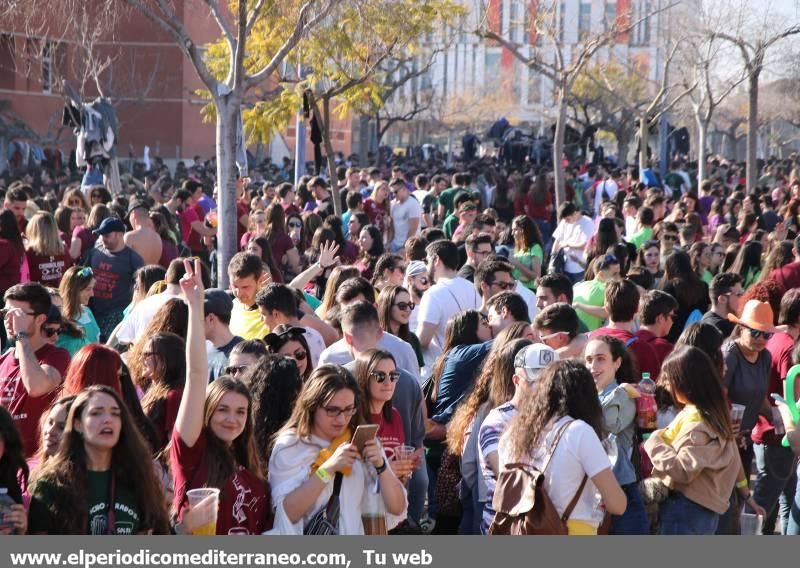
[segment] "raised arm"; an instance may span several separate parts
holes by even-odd
[[[205,392],[208,381],[208,365],[203,328],[204,310],[204,291],[201,276],[201,260],[196,260],[193,268],[189,259],[184,259],[186,273],[180,282],[182,294],[188,306],[189,316],[186,345],[186,359],[187,377],[175,424],[175,428],[185,444],[190,447],[194,445],[202,432],[203,424],[203,411],[205,400]]]

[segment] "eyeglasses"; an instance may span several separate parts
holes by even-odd
[[[84,267],[77,271],[77,275],[82,278],[89,278],[93,277],[93,271],[91,267]]]
[[[662,236],[662,240],[665,241],[673,241],[673,242],[678,240],[678,236],[676,235],[666,234]]]
[[[494,281],[489,285],[496,286],[505,291],[513,289],[516,287],[516,282]]]
[[[288,225],[288,227],[293,228],[302,228],[302,223],[298,222],[289,222]]]
[[[418,280],[419,283],[423,285],[427,285],[429,283],[429,279],[426,277],[419,277]]]
[[[748,327],[750,335],[753,339],[757,339],[762,337],[766,340],[771,339],[774,334],[773,332],[765,332],[758,330],[753,329]]]
[[[332,418],[336,418],[342,415],[349,417],[355,416],[357,409],[354,405],[346,408],[341,408],[333,406],[326,406],[321,408],[325,411],[326,415]]]
[[[492,251],[490,250],[474,250],[472,255],[486,256],[492,253]]]
[[[237,366],[229,366],[224,369],[224,374],[228,375],[235,376],[239,373],[247,369],[247,365],[239,365]]]
[[[398,381],[400,377],[400,371],[392,371],[387,373],[383,371],[374,371],[370,374],[370,378],[374,378],[377,383],[384,383],[387,378],[393,383]]]
[[[565,331],[558,331],[556,332],[543,336],[541,335],[540,334],[539,339],[544,342],[554,338],[560,335],[569,335],[569,332]]]
[[[402,311],[413,311],[414,307],[416,306],[414,302],[398,302],[393,305]]]
[[[43,329],[43,333],[44,333],[46,337],[51,338],[56,335],[60,334],[62,331],[60,327],[56,328],[44,327]]]

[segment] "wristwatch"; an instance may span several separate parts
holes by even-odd
[[[388,467],[387,461],[384,457],[383,463],[378,467],[376,467],[376,473],[379,475],[386,471]]]

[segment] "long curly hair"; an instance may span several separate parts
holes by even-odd
[[[116,483],[129,489],[135,500],[140,517],[140,531],[151,531],[155,534],[169,534],[169,523],[162,483],[156,475],[149,449],[134,423],[127,407],[120,396],[112,389],[106,386],[94,385],[79,394],[70,409],[59,451],[35,473],[32,488],[32,497],[37,498],[37,481],[48,487],[46,505],[55,524],[53,534],[86,534],[88,527],[89,495],[87,458],[84,437],[75,427],[76,422],[80,422],[91,399],[101,393],[113,397],[120,410],[121,427],[119,439],[112,451],[112,473]]]
[[[146,326],[141,336],[131,346],[128,362],[132,377],[136,385],[145,392],[150,385],[150,381],[143,374],[145,352],[151,338],[160,333],[172,333],[182,337],[186,337],[188,326],[188,307],[181,298],[171,298],[157,310],[154,316]]]
[[[550,424],[565,416],[584,421],[594,430],[602,440],[605,436],[603,414],[592,375],[583,364],[570,360],[553,362],[543,371],[534,394],[525,398],[521,404],[517,414],[511,421],[506,434],[510,445],[510,451],[513,461],[529,459],[542,444]]]
[[[507,341],[497,349],[494,343],[491,352],[496,354],[491,362],[487,361],[473,388],[465,402],[461,404],[449,424],[447,434],[447,444],[452,454],[462,455],[465,438],[471,424],[473,428],[477,428],[481,425],[473,423],[481,407],[486,406],[490,409],[495,408],[511,399],[515,389],[513,381],[514,371],[514,358],[520,350],[533,343],[529,339],[518,338]]]
[[[293,359],[277,355],[268,355],[261,358],[244,379],[250,386],[253,407],[252,411],[255,442],[261,465],[266,468],[271,454],[274,436],[288,421],[303,384],[296,364]]]

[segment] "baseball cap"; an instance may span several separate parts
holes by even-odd
[[[105,235],[114,232],[126,232],[126,226],[119,218],[113,217],[108,217],[102,221],[99,227],[92,232],[98,235]]]
[[[130,202],[130,203],[127,210],[128,215],[129,215],[135,210],[141,208],[148,210],[148,208],[146,204],[142,201],[136,200],[134,200]]]
[[[540,343],[536,343],[525,347],[518,352],[514,360],[514,366],[515,370],[522,370],[527,381],[532,382],[537,381],[542,370],[552,363],[560,359],[558,353],[550,347]]]
[[[220,316],[230,316],[233,308],[233,301],[230,295],[224,290],[217,288],[211,288],[204,291],[204,311],[205,315],[214,314]]]

